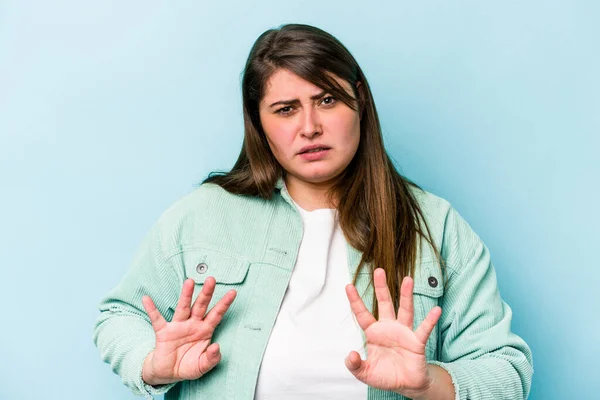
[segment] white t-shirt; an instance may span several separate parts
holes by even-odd
[[[347,260],[347,243],[338,222],[336,209],[319,209],[309,212],[296,205],[302,215],[304,230],[298,256],[292,275],[265,352],[259,374],[254,400],[289,400],[312,399],[335,400],[366,400],[368,386],[358,380],[346,369],[345,360],[350,351],[355,350],[365,359],[361,331],[352,313],[344,288],[351,280]]]

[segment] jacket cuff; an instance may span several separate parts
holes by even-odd
[[[154,343],[146,343],[133,351],[131,355],[132,360],[135,360],[135,364],[138,369],[134,375],[137,377],[134,390],[136,390],[147,399],[150,400],[154,398],[152,396],[161,395],[165,393],[177,384],[177,382],[173,383],[155,386],[149,385],[143,381],[142,375],[144,362],[146,358],[154,349]]]
[[[455,372],[452,364],[438,361],[430,360],[432,361],[428,361],[428,364],[435,365],[440,367],[447,371],[451,378],[455,393],[455,400],[468,400],[465,394],[462,398],[460,395],[460,383],[457,375],[459,374]]]
[[[529,363],[523,358],[523,366],[515,365],[508,360],[495,356],[469,360],[460,360],[449,362],[430,361],[430,363],[443,368],[450,374],[455,390],[455,400],[474,400],[521,399],[527,399],[526,387],[531,383],[522,381],[531,377],[524,368]]]

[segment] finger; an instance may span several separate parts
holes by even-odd
[[[430,311],[425,319],[424,319],[415,332],[415,334],[420,341],[425,345],[434,327],[438,321],[442,313],[442,309],[438,306],[436,306]]]
[[[231,290],[225,294],[215,305],[208,313],[204,320],[208,325],[214,329],[220,323],[224,315],[229,308],[229,307],[233,302],[236,296],[236,290]]]
[[[214,277],[207,277],[204,283],[201,291],[196,299],[192,308],[191,313],[192,317],[199,320],[203,319],[206,313],[208,307],[213,295],[216,284],[216,281]]]
[[[400,302],[398,316],[398,321],[405,326],[413,330],[414,316],[413,293],[414,282],[411,277],[408,276],[403,279],[401,287]]]
[[[347,284],[346,287],[346,293],[349,300],[352,311],[353,312],[360,327],[364,331],[372,324],[377,321],[366,307],[363,302],[358,293],[355,286],[352,284]]]
[[[377,268],[374,272],[374,284],[376,296],[378,302],[379,314],[379,320],[385,320],[396,319],[396,315],[388,286],[387,287],[386,276],[385,271],[381,268]]]
[[[213,343],[207,347],[204,353],[202,353],[198,360],[198,365],[201,376],[207,373],[219,363],[221,359],[221,355],[218,343]]]
[[[156,307],[152,299],[148,296],[142,296],[142,303],[146,312],[148,315],[152,324],[154,331],[157,332],[166,326],[166,321],[160,313]]]
[[[190,318],[190,311],[191,301],[193,293],[194,287],[194,283],[193,279],[186,279],[183,284],[179,300],[173,316],[172,321],[184,321]]]
[[[348,370],[359,380],[364,382],[366,375],[366,371],[367,363],[361,359],[360,355],[357,351],[353,351],[345,358],[345,364]]]

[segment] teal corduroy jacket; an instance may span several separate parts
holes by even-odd
[[[302,220],[280,178],[271,200],[230,194],[215,184],[204,184],[176,202],[164,212],[144,239],[123,279],[100,303],[100,314],[94,329],[94,340],[103,358],[135,394],[150,396],[165,393],[165,400],[187,399],[210,400],[249,400],[253,398],[262,357],[294,267],[303,233]],[[441,305],[443,313],[426,346],[427,361],[445,368],[452,377],[457,400],[527,399],[533,372],[531,351],[525,342],[511,331],[511,308],[501,299],[488,248],[449,202],[427,191],[412,188],[428,224],[435,244],[446,264],[445,270],[440,269],[430,245],[420,247],[414,282],[414,324],[416,329],[433,306]],[[156,387],[145,384],[140,377],[144,360],[154,347],[155,335],[141,302],[142,295],[150,295],[167,321],[172,318],[184,280],[191,277],[196,283],[194,299],[208,276],[213,276],[217,283],[211,306],[230,289],[236,289],[237,297],[214,334],[213,340],[220,344],[222,359],[216,367],[200,379]],[[372,288],[367,267],[359,272],[357,287],[367,307],[372,309]],[[404,399],[402,395],[368,387],[368,400]],[[361,258],[361,253],[348,244],[348,274],[353,278]]]

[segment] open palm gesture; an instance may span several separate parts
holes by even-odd
[[[150,384],[156,385],[196,379],[208,372],[219,362],[221,357],[218,344],[211,342],[214,331],[236,296],[235,290],[230,290],[220,299],[207,314],[207,309],[213,295],[216,283],[214,277],[208,277],[193,306],[191,302],[194,288],[194,280],[188,279],[184,282],[179,301],[172,320],[168,323],[157,309],[151,298],[147,296],[142,297],[143,305],[150,319],[155,332],[156,340],[155,350],[146,359],[143,370],[143,380]]]
[[[434,327],[441,315],[441,307],[434,307],[417,329],[413,331],[414,310],[413,305],[413,280],[409,277],[404,278],[401,287],[400,305],[397,317],[386,281],[385,271],[379,268],[374,271],[374,286],[379,309],[379,320],[375,319],[363,303],[354,285],[350,284],[346,286],[346,292],[353,312],[359,325],[365,333],[367,345],[367,359],[363,361],[357,351],[353,351],[346,357],[346,366],[355,377],[367,385],[384,390],[394,391],[411,398],[416,397],[425,392],[431,383],[431,378],[427,367],[425,351],[427,341]]]

